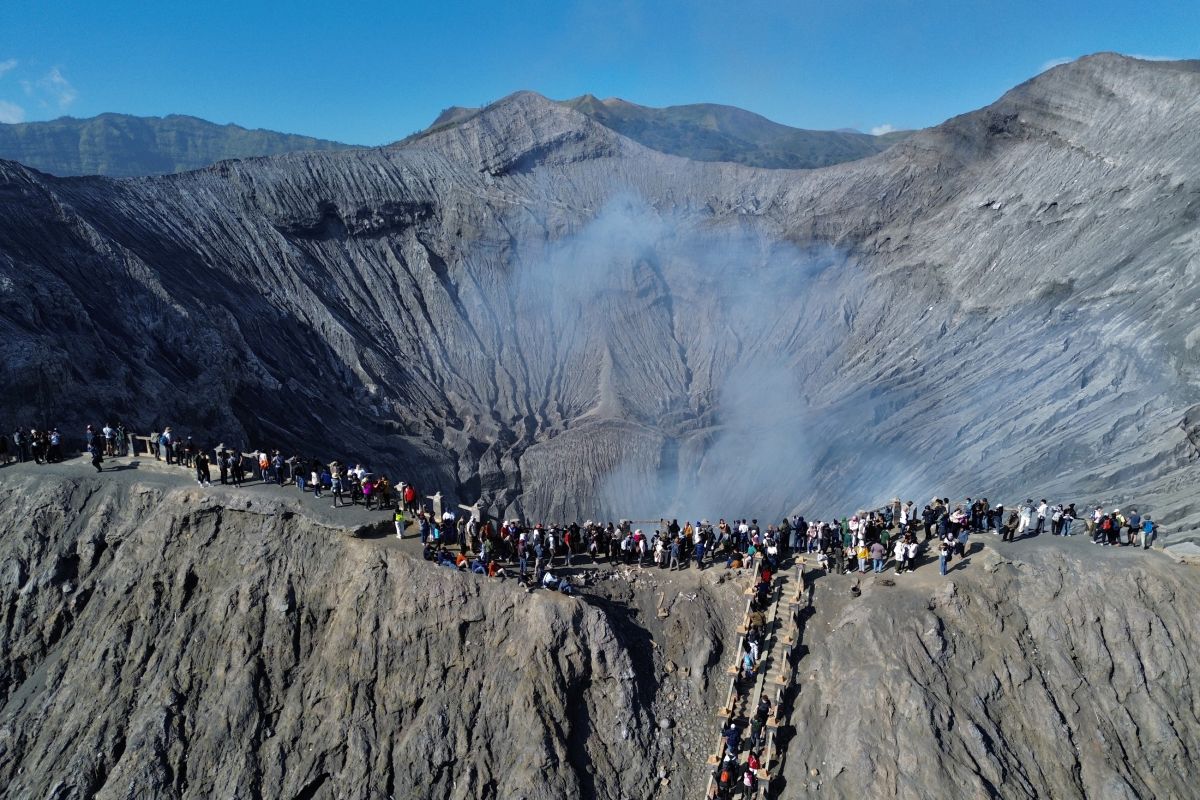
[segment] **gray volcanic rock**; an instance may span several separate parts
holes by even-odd
[[[375,539],[355,539],[287,503],[239,490],[208,492],[160,478],[64,477],[8,469],[0,490],[0,598],[5,610],[0,665],[0,784],[9,798],[224,797],[450,798],[681,797],[700,792],[702,776],[693,768],[659,793],[657,770],[629,769],[633,762],[669,763],[672,751],[704,759],[657,729],[660,710],[688,716],[707,735],[706,672],[662,681],[633,609],[617,616],[586,600],[543,591],[530,595],[515,584],[432,566]],[[717,652],[734,616],[696,602],[692,618]],[[694,635],[686,609],[677,610],[680,628],[659,630],[659,646],[678,657]],[[702,668],[718,660],[696,651]],[[655,695],[669,686],[671,700]]]
[[[583,592],[572,598],[433,566],[372,529],[370,516],[274,486],[198,489],[180,471],[144,464],[96,476],[82,459],[59,466],[0,469],[0,788],[11,798],[508,798],[689,798],[703,793],[732,655],[746,580],[722,569],[678,573],[605,567],[579,577]],[[1189,754],[1200,748],[1200,713],[1194,688],[1200,574],[1157,554],[1045,537],[1009,544],[985,534],[944,579],[929,562],[888,582],[819,573],[812,582],[812,612],[803,612],[798,676],[778,743],[785,758],[773,784],[776,796],[1017,797],[1192,797]]]
[[[85,119],[66,117],[44,122],[0,124],[0,159],[14,160],[38,170],[59,176],[92,175],[123,177],[166,174],[205,167],[221,160],[273,155],[290,152],[345,149],[350,146],[335,142],[259,129],[251,130],[235,125],[220,125],[189,116],[144,117],[108,113]]]
[[[1200,710],[1192,667],[1199,642],[1195,622],[1196,568],[1172,566],[1162,557],[1127,550],[1061,546],[1056,542],[1022,542],[994,551],[980,547],[946,578],[938,581],[935,568],[895,578],[896,588],[866,580],[861,598],[851,601],[842,576],[819,577],[814,585],[813,614],[805,623],[806,656],[801,663],[785,769],[787,796],[801,796],[806,788],[831,799],[880,795],[899,798],[923,798],[952,792],[964,797],[1195,797],[1189,756],[1200,744]]]
[[[777,123],[743,109],[717,104],[696,104],[656,108],[638,105],[618,98],[598,99],[590,94],[560,103],[653,150],[702,161],[726,161],[755,167],[801,169],[821,167],[864,158],[878,153],[911,135],[911,131],[896,131],[880,135],[872,135],[852,130],[823,131],[799,129]],[[479,113],[479,109],[454,106],[446,109],[434,120],[429,130],[435,130],[464,121]]]
[[[1187,416],[1195,401],[1197,190],[1200,66],[1100,55],[1045,72],[988,107],[918,134],[873,158],[804,173],[690,161],[649,150],[570,109],[525,92],[395,148],[282,156],[220,165],[185,175],[129,181],[53,180],[11,164],[0,164],[0,378],[8,417],[79,424],[99,413],[115,414],[143,429],[170,423],[225,439],[348,455],[501,513],[536,517],[777,515],[798,506],[821,515],[905,495],[1048,496],[1081,503],[1137,501],[1164,521],[1169,537],[1187,536],[1199,518]]]

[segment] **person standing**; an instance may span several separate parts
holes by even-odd
[[[953,546],[950,542],[943,540],[940,547],[939,554],[939,569],[942,576],[947,575],[947,566],[951,557]]]
[[[191,457],[196,473],[197,483],[203,486],[211,486],[211,475],[207,453],[202,449],[197,449]]]
[[[341,505],[342,487],[342,480],[341,465],[336,461],[329,464],[331,480],[331,492],[333,500],[332,507],[336,508]]]
[[[1033,504],[1032,499],[1028,499],[1019,508],[1020,518],[1019,516],[1018,530],[1023,537],[1032,524]]]
[[[753,770],[747,764],[743,776],[743,797],[748,799],[753,797],[755,793],[757,779]]]
[[[879,541],[874,541],[870,547],[869,550],[872,561],[873,572],[877,574],[882,573],[886,554],[886,547]]]
[[[894,559],[896,563],[896,575],[903,574],[906,568],[906,552],[907,546],[904,539],[897,539],[894,548]]]
[[[97,472],[102,472],[102,463],[103,459],[102,452],[102,446],[94,436],[87,445],[87,451],[91,457],[91,463]]]
[[[1153,539],[1156,533],[1156,527],[1149,514],[1146,514],[1142,521],[1142,526],[1141,545],[1143,550],[1150,548]]]

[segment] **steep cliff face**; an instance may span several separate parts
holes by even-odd
[[[378,539],[355,539],[276,499],[239,491],[207,495],[162,478],[51,477],[6,470],[1,488],[0,555],[4,624],[0,671],[0,784],[6,797],[526,797],[680,797],[697,788],[668,756],[681,746],[658,728],[659,716],[695,715],[705,708],[706,656],[691,680],[671,686],[672,699],[657,696],[663,659],[646,650],[635,605],[611,615],[586,600],[542,592],[530,595],[514,585],[433,567]],[[660,632],[658,646],[681,660],[690,630]],[[666,765],[674,781],[661,782],[659,765]],[[718,643],[729,623],[717,617]]]
[[[765,518],[801,505],[840,511],[897,494],[1053,495],[1078,502],[1135,500],[1169,518],[1175,537],[1199,520],[1181,421],[1193,403],[1197,248],[1197,66],[1097,56],[1047,72],[988,107],[916,135],[874,158],[805,173],[693,162],[648,150],[570,109],[524,93],[395,148],[243,161],[185,175],[135,181],[51,180],[10,164],[0,166],[1,383],[13,417],[75,423],[102,412],[147,428],[164,423],[212,432],[213,437],[353,455],[497,511],[543,517],[720,515],[751,508]]]
[[[734,650],[745,584],[723,569],[677,574],[602,566],[576,575],[582,594],[569,597],[432,566],[372,527],[378,517],[328,507],[277,487],[202,490],[152,464],[96,476],[77,462],[54,468],[8,467],[0,473],[0,791],[11,798],[391,798],[688,798],[702,795]],[[927,562],[910,574],[877,578],[810,573],[811,603],[802,604],[797,682],[788,693],[771,796],[1022,797],[1191,797],[1190,759],[1200,746],[1200,707],[1195,686],[1199,573],[1153,553],[1043,537],[1007,544],[983,534],[945,579]]]
[[[868,792],[903,798],[929,797],[931,786],[953,787],[965,797],[1186,797],[1196,792],[1189,777],[1191,756],[1200,745],[1200,707],[1192,665],[1197,646],[1194,567],[1171,565],[1161,556],[1033,541],[1006,546],[988,542],[940,582],[933,564],[922,574],[895,577],[895,587],[867,580],[861,598],[852,600],[842,578],[823,578],[814,582],[813,613],[805,626],[806,649],[785,772],[789,795],[817,789],[822,797],[859,797]]]

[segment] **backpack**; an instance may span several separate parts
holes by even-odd
[[[1112,521],[1111,517],[1105,517],[1101,524],[1101,529],[1107,531],[1112,529]]]

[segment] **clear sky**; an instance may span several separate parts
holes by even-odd
[[[650,105],[715,102],[740,106],[786,124],[811,128],[923,127],[981,106],[1055,61],[1103,50],[1166,58],[1200,58],[1200,1],[1087,2],[963,0],[776,2],[565,0],[558,2],[335,2],[228,0],[129,2],[122,0],[1,0],[0,5],[0,121],[38,120],[115,111],[143,115],[179,113],[362,144],[384,144],[423,128],[447,105],[481,105],[523,88],[561,99],[587,93]]]

